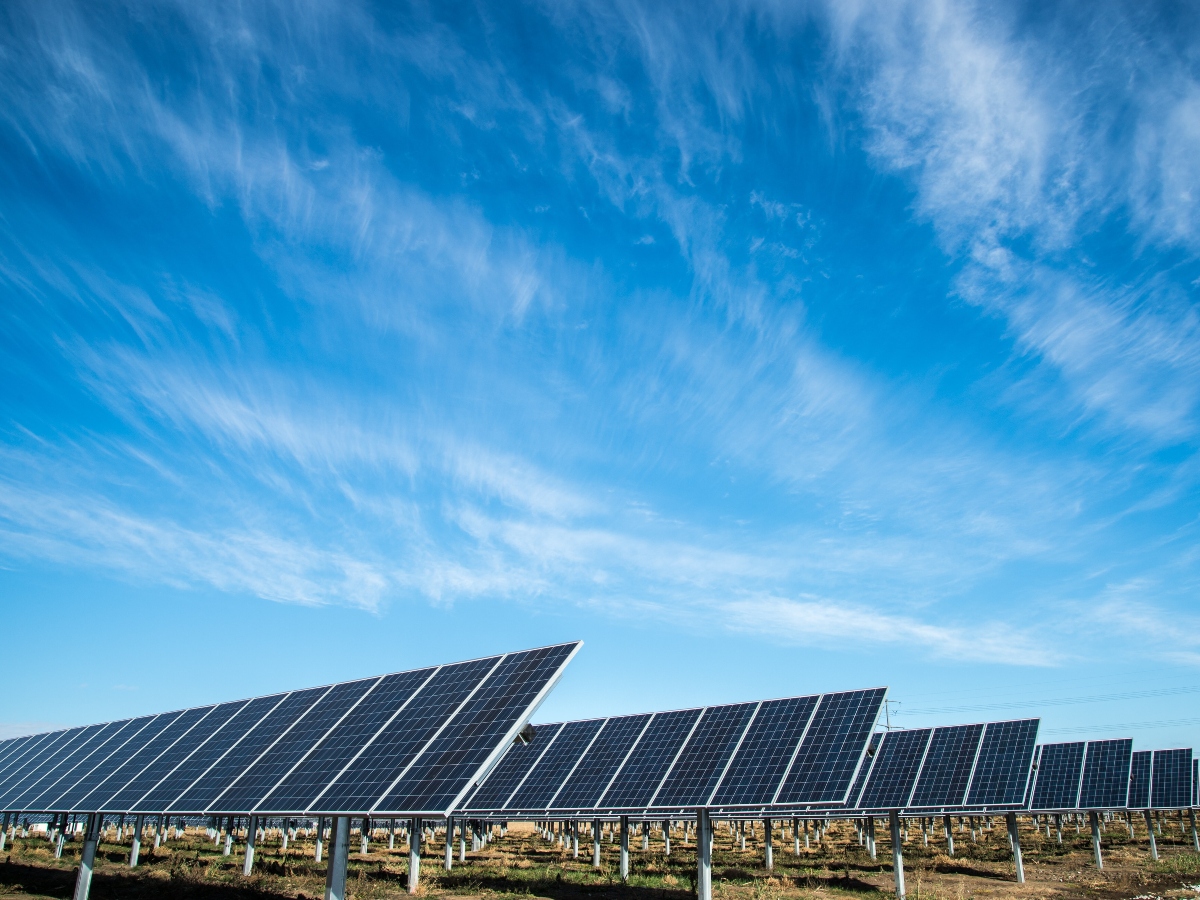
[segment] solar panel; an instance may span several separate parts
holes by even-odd
[[[1027,783],[1030,773],[1039,720],[1029,719],[988,724],[984,733],[967,797],[966,806],[992,808],[1005,806],[1020,807],[1024,801]]]
[[[1079,802],[1079,807],[1083,809],[1114,809],[1126,806],[1130,787],[1130,770],[1132,755],[1132,738],[1088,742]]]
[[[576,768],[549,804],[551,808],[558,809],[593,808],[638,739],[646,729],[653,716],[645,714],[609,719]]]
[[[910,804],[915,808],[947,808],[963,806],[985,726],[980,724],[936,728],[928,751],[926,762],[915,788]]]
[[[859,796],[857,807],[863,809],[903,809],[907,807],[914,788],[932,736],[933,729],[913,729],[887,732],[881,739],[872,762],[869,776]]]
[[[861,795],[877,754],[884,732],[875,732],[871,737],[867,750],[866,757],[856,777],[848,799],[848,805],[854,807],[858,806],[858,799]]]
[[[0,810],[238,815],[260,810],[279,815],[381,814],[390,815],[445,813],[489,767],[543,699],[580,645],[570,643],[468,662],[20,738],[0,743]]]
[[[1132,754],[1128,803],[1128,807],[1132,809],[1145,809],[1149,807],[1150,803],[1151,771],[1152,751],[1137,751]]]
[[[1200,759],[1193,759],[1192,796],[1192,806],[1200,806]]]
[[[1189,807],[1192,799],[1192,749],[1153,750],[1150,802],[1151,808],[1164,809],[1179,809]]]
[[[1032,797],[1028,804],[1029,808],[1039,810],[1064,810],[1078,808],[1079,794],[1083,775],[1086,741],[1042,745],[1039,755]]]
[[[463,807],[467,814],[567,810],[575,812],[667,811],[706,806],[736,808],[778,806],[781,790],[786,787],[806,803],[843,803],[882,705],[885,689],[793,698],[563,724],[537,756],[538,739],[528,748],[514,747]]]
[[[487,809],[504,807],[508,799],[516,790],[540,757],[548,750],[563,727],[562,723],[537,726],[533,740],[526,743],[519,742],[511,746],[500,762],[486,777],[471,796],[469,803],[470,807]]]

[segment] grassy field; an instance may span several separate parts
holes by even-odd
[[[1017,886],[1002,821],[972,842],[969,833],[956,833],[956,857],[947,857],[940,841],[924,848],[919,831],[911,829],[905,849],[908,896],[914,900],[961,900],[968,897],[1073,898],[1198,897],[1200,861],[1177,822],[1164,823],[1159,862],[1151,863],[1144,837],[1132,844],[1123,825],[1111,823],[1104,837],[1106,870],[1098,873],[1092,864],[1089,834],[1066,828],[1062,847],[1024,821],[1022,831],[1027,884]],[[590,867],[590,843],[580,847],[580,859],[538,837],[530,826],[514,824],[510,832],[447,873],[441,867],[441,847],[431,847],[422,860],[421,895],[463,898],[516,896],[574,900],[609,898],[624,900],[683,900],[694,895],[695,845],[684,845],[677,832],[670,857],[664,856],[661,834],[653,833],[650,851],[642,851],[640,834],[631,839],[632,874],[626,883],[619,880],[617,846],[604,842],[602,868]],[[283,853],[277,840],[259,846],[254,875],[243,877],[240,845],[227,858],[200,831],[157,851],[144,847],[138,869],[128,869],[128,845],[101,844],[92,891],[95,900],[169,898],[321,898],[326,867],[314,863],[312,842],[297,841]],[[879,834],[878,861],[872,861],[849,823],[834,823],[823,844],[793,856],[791,841],[775,834],[775,869],[763,869],[761,825],[744,850],[719,822],[714,850],[714,897],[718,900],[792,900],[796,898],[868,898],[892,894],[891,852],[884,827]],[[9,845],[0,864],[0,897],[70,897],[80,843],[68,844],[62,860],[54,860],[52,844],[32,836]],[[407,853],[398,843],[395,852],[375,843],[366,857],[352,853],[348,874],[348,894],[357,900],[406,896]]]

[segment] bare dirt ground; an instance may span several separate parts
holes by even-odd
[[[1105,870],[1094,869],[1088,832],[1076,836],[1074,826],[1065,829],[1063,847],[1025,820],[1021,831],[1027,883],[1018,886],[1002,823],[972,840],[969,832],[956,833],[956,856],[949,857],[940,838],[925,847],[919,830],[911,829],[904,847],[908,896],[914,900],[965,900],[972,897],[1035,900],[1116,900],[1120,898],[1200,898],[1200,856],[1191,852],[1190,835],[1165,819],[1158,863],[1150,861],[1144,828],[1132,842],[1123,823],[1110,823],[1104,836]],[[529,825],[514,824],[506,838],[498,838],[447,873],[441,867],[442,847],[429,847],[422,860],[421,895],[463,898],[543,897],[552,900],[686,900],[694,895],[695,844],[685,844],[677,831],[669,858],[664,855],[661,833],[652,833],[649,850],[643,850],[640,833],[631,838],[632,874],[624,884],[617,875],[618,848],[605,840],[601,869],[590,867],[590,843],[581,846],[578,860],[569,850],[541,839]],[[226,858],[200,831],[159,850],[143,849],[140,867],[128,868],[128,845],[102,844],[91,896],[97,899],[218,898],[222,900],[309,900],[323,896],[325,865],[314,863],[312,842],[297,841],[282,853],[278,840],[259,846],[254,875],[242,877],[241,846]],[[723,823],[717,823],[713,873],[715,900],[881,899],[894,891],[886,828],[879,837],[877,861],[872,861],[849,823],[834,823],[823,843],[794,856],[791,836],[775,830],[775,868],[768,873],[763,866],[761,823],[742,849]],[[0,858],[0,898],[71,897],[80,844],[72,842],[59,861],[45,838],[18,838]],[[366,857],[353,852],[348,871],[348,895],[356,900],[406,896],[407,852],[398,842],[394,852],[376,842]]]

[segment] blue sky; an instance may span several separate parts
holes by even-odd
[[[1044,714],[1043,736],[1134,736],[1140,746],[1194,745],[1200,729],[1200,17],[1192,4],[742,3],[67,3],[5,3],[0,37],[0,597],[6,670],[0,724],[6,733],[159,710],[571,639],[587,644],[540,717],[572,717],[888,684],[905,725]]]

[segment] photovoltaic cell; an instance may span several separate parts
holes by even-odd
[[[590,808],[595,805],[651,719],[649,714],[610,718],[575,770],[551,803],[551,808],[560,809]]]
[[[1192,774],[1192,749],[1153,750],[1150,806],[1157,809],[1181,809],[1190,806],[1192,794],[1191,786]]]
[[[701,715],[702,709],[689,709],[656,714],[626,762],[621,768],[612,784],[597,803],[616,809],[641,809],[647,807],[670,769],[673,762]]]
[[[1084,741],[1041,745],[1033,789],[1033,795],[1027,807],[1037,810],[1068,810],[1077,808],[1087,746]]]
[[[871,734],[874,729],[886,692],[884,688],[823,695],[805,739],[775,800],[778,804],[834,804],[844,802]]]
[[[907,805],[912,792],[932,734],[932,729],[915,729],[889,732],[882,738],[875,756],[867,781],[858,801],[858,807],[862,809],[904,809]]]
[[[749,728],[713,799],[714,806],[770,804],[784,775],[817,705],[818,696],[807,696],[764,702]]]
[[[534,739],[527,744],[517,743],[510,747],[501,761],[485,778],[467,804],[467,808],[483,810],[501,808],[540,757],[553,742],[560,731],[563,723],[537,726]]]
[[[75,805],[107,811],[125,811],[130,803],[140,798],[144,790],[125,791],[126,787],[134,784],[138,776],[207,714],[212,711],[212,706],[185,710],[171,717],[170,721],[145,743],[140,750],[127,756],[123,753],[124,761],[86,797],[78,801]]]
[[[404,710],[404,714],[393,719],[372,744],[371,752],[360,757],[333,782],[331,786],[313,802],[321,808],[339,811],[368,810],[387,792],[398,774],[408,767],[445,721],[496,664],[495,657],[442,667]]]
[[[499,744],[518,722],[515,716],[529,708],[546,683],[545,673],[559,670],[574,651],[574,645],[560,645],[509,655],[503,659],[448,722],[445,729],[435,737],[413,766],[371,810],[385,816],[390,811],[417,810],[442,810],[455,803],[480,769],[497,750]]]
[[[448,812],[494,763],[548,691],[580,644],[570,644],[276,695],[0,741],[0,809],[36,814],[59,811],[242,815],[262,811],[262,798],[271,792],[271,804],[300,793],[305,802],[301,809],[291,803],[267,812],[281,815],[370,813],[401,816]],[[347,808],[341,805],[356,790],[363,798]]]
[[[254,810],[261,800],[306,753],[358,702],[380,681],[379,677],[337,684],[329,689],[240,775],[213,801],[212,808],[232,810]]]
[[[936,728],[921,773],[909,805],[914,808],[938,808],[959,807],[963,805],[984,728],[982,724]]]
[[[708,708],[651,804],[657,807],[677,808],[706,805],[750,720],[758,706],[755,702]]]
[[[1079,805],[1083,809],[1113,809],[1126,807],[1130,783],[1130,771],[1132,756],[1132,739],[1115,739],[1117,740],[1089,741],[1087,746]]]
[[[1128,806],[1133,809],[1145,809],[1150,807],[1150,801],[1152,751],[1137,751],[1132,754]]]
[[[401,713],[417,692],[437,672],[434,667],[389,675],[338,723],[258,804],[259,811],[273,810],[282,812],[308,809],[325,788],[350,764],[363,753],[387,723]]]
[[[600,729],[604,720],[597,719],[566,723],[555,741],[535,766],[509,802],[509,808],[535,810],[545,809],[574,766]]]
[[[859,799],[868,778],[884,734],[876,731],[871,737],[866,754],[857,774],[847,802],[848,806],[857,808]]]
[[[967,806],[997,807],[1002,806],[1019,807],[1024,801],[1034,751],[1039,720],[1030,719],[987,724],[967,798]]]

